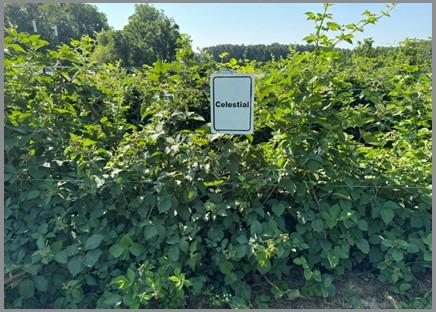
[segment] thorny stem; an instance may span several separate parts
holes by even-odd
[[[28,273],[26,272],[21,272],[15,275],[10,275],[10,276],[7,280],[6,279],[4,283],[9,287],[12,282],[18,278]]]
[[[267,282],[268,283],[272,286],[278,290],[282,293],[284,293],[279,287],[269,280],[265,274],[262,274],[262,275],[265,279]]]
[[[323,17],[321,21],[320,22],[319,27],[318,25],[316,33],[315,50],[315,54],[316,56],[318,52],[319,42],[319,37],[322,27],[323,24],[325,20],[325,15],[327,11],[329,5],[326,2],[324,5],[324,10],[322,15]],[[315,59],[316,61],[316,58]]]
[[[313,198],[314,198],[316,204],[318,209],[318,211],[320,211],[320,207],[318,198],[317,198],[316,194],[311,186],[310,191],[311,193]]]

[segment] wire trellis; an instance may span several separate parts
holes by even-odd
[[[153,72],[153,68],[140,67],[136,66],[115,66],[111,67],[103,65],[86,66],[68,65],[59,65],[53,64],[55,65],[33,64],[13,64],[12,67],[15,68],[30,68],[35,67],[39,69],[42,68],[44,73],[48,73],[48,70],[53,69],[55,70],[60,69],[71,69],[94,70],[126,70],[147,71],[151,73],[156,74],[156,72]],[[166,73],[174,75],[184,73],[200,73],[198,74],[207,73],[211,73],[215,71],[219,71],[219,68],[209,68],[211,69],[195,70],[190,71],[186,70],[178,70],[166,69],[161,73]]]
[[[70,69],[81,69],[92,70],[96,69],[101,70],[123,70],[146,71],[152,74],[160,74],[153,71],[153,68],[140,67],[134,66],[122,66],[124,67],[117,66],[109,67],[104,65],[96,66],[59,65],[57,64],[52,65],[36,64],[15,64],[11,67],[18,68],[28,68],[35,67],[39,69],[42,69],[44,74],[50,74],[49,70]],[[427,186],[420,186],[404,184],[393,184],[371,185],[349,185],[327,184],[317,185],[320,186],[324,186],[328,185],[333,187],[354,188],[394,188],[417,189],[431,189],[431,185]],[[91,180],[75,179],[41,179],[28,178],[24,179],[18,179],[24,181],[39,181],[54,182],[77,183],[89,183]],[[161,74],[167,73],[173,75],[184,73],[195,73],[202,74],[206,73],[210,74],[222,70],[218,68],[212,68],[199,71],[185,71],[166,69]],[[331,91],[341,92],[350,91],[348,92],[368,90],[368,88],[350,88],[346,89],[332,90]],[[153,181],[137,180],[122,180],[123,183],[154,183]],[[210,94],[209,90],[202,90],[198,90],[202,94]],[[105,180],[105,183],[117,183],[117,181]]]
[[[11,67],[16,68],[24,68],[37,67],[38,69],[42,69],[43,74],[50,75],[52,70],[67,69],[71,69],[100,70],[113,70],[142,71],[147,72],[151,74],[168,74],[172,75],[183,74],[191,74],[195,73],[202,74],[211,74],[223,70],[227,70],[224,68],[214,68],[206,69],[198,71],[178,70],[174,70],[168,69],[161,73],[153,72],[153,68],[138,67],[132,66],[121,66],[108,67],[103,65],[97,66],[81,66],[59,65],[53,65],[31,64],[15,64]],[[366,90],[375,91],[379,88],[375,87],[374,89],[368,88],[355,88],[333,89],[326,91],[345,92],[358,92]],[[261,77],[263,73],[254,73],[255,76]],[[199,90],[202,93],[210,93],[209,91]]]
[[[366,185],[357,185],[335,184],[321,184],[317,186],[326,186],[350,188],[394,188],[419,189],[427,189],[431,188],[431,185],[427,186],[416,186],[405,184],[388,184]],[[24,181],[38,181],[55,182],[88,183],[92,180],[76,179],[65,179],[35,178],[30,178],[24,179],[18,179]],[[122,180],[123,183],[148,183],[152,184],[155,182],[148,180]],[[104,184],[108,182],[111,183],[118,183],[118,181],[112,180],[105,180]]]

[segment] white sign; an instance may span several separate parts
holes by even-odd
[[[252,134],[254,126],[253,124],[254,114],[254,76],[251,74],[227,73],[218,73],[211,76],[211,129],[212,133],[247,134]]]

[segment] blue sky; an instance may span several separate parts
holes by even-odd
[[[163,10],[166,15],[174,19],[180,27],[180,31],[191,36],[194,48],[201,48],[222,43],[241,44],[269,44],[274,42],[283,43],[303,43],[302,39],[313,30],[313,24],[306,20],[305,11],[320,12],[322,7],[321,3],[277,3],[273,4],[259,3],[238,4],[234,3],[158,3],[153,5],[157,8]],[[426,38],[432,36],[432,3],[400,3],[394,9],[390,18],[384,18],[375,25],[369,25],[364,33],[356,35],[356,41],[365,38],[372,37],[377,45],[395,45],[405,38]],[[361,17],[361,13],[367,9],[373,12],[378,12],[384,8],[384,4],[355,4],[348,3],[344,4],[335,4],[330,10],[336,22],[343,24],[358,21]],[[115,3],[111,4],[94,4],[107,15],[109,24],[116,29],[121,29],[128,22],[128,18],[134,11],[134,4],[122,3]]]

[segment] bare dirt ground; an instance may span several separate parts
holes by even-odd
[[[421,277],[420,282],[412,286],[406,295],[398,295],[390,291],[388,285],[379,281],[375,275],[367,272],[360,273],[350,273],[335,282],[336,292],[336,296],[329,298],[320,298],[318,297],[290,299],[284,297],[274,300],[271,294],[271,286],[263,280],[255,278],[252,285],[254,292],[254,297],[266,295],[273,299],[265,306],[258,306],[254,302],[250,308],[291,309],[400,309],[404,308],[415,309],[431,309],[432,305],[431,299],[432,283],[430,273]],[[230,307],[222,300],[218,299],[212,300],[204,298],[197,298],[186,308],[223,308],[227,309]],[[291,279],[290,288],[296,288],[302,282],[297,279]]]
[[[314,308],[331,309],[335,308],[346,309],[358,308],[363,309],[389,309],[408,308],[431,309],[431,291],[432,285],[431,278],[431,274],[422,278],[419,284],[415,284],[409,292],[408,296],[400,296],[388,291],[388,286],[378,280],[375,275],[368,273],[350,273],[335,283],[337,294],[331,298],[300,298],[293,300],[279,300],[270,304],[269,308],[316,309]]]

